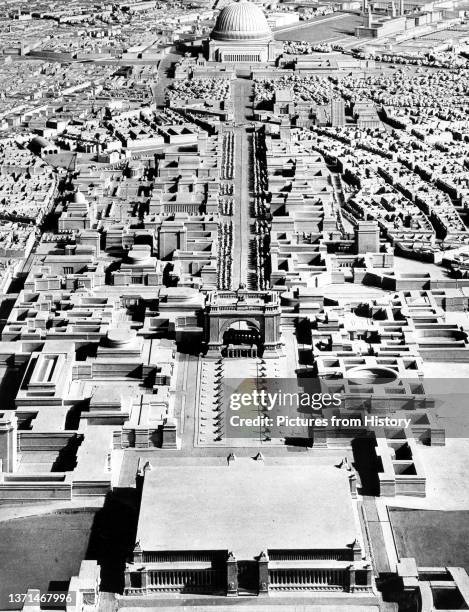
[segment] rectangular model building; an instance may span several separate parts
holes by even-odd
[[[362,552],[360,528],[354,513],[350,483],[350,472],[330,465],[270,465],[249,458],[227,462],[224,458],[216,465],[182,465],[145,470],[143,490],[133,563],[127,564],[125,595],[145,595],[162,592],[215,593],[235,596],[244,592],[255,595],[277,591],[332,591],[350,593],[371,594],[371,569]]]

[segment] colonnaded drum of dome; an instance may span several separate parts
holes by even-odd
[[[469,609],[469,522],[467,409],[469,385],[469,164],[469,12],[464,0],[143,0],[7,1],[0,10],[0,610],[90,612],[144,609],[247,612],[422,612]]]

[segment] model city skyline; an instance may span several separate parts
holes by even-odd
[[[395,612],[463,609],[469,605],[467,379],[469,375],[469,6],[458,0],[273,1],[18,2],[0,2],[0,390],[0,610],[102,612],[126,608],[278,610],[312,612]]]

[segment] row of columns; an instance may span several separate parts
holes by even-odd
[[[210,569],[200,570],[164,570],[166,571],[142,569],[144,570],[137,572],[126,571],[125,576],[125,589],[138,588],[146,591],[149,587],[164,590],[172,587],[176,589],[180,589],[186,586],[195,587],[214,587],[222,588],[223,584],[223,579],[222,572]],[[132,585],[132,578],[131,574],[140,576],[140,585]]]
[[[257,62],[261,60],[258,54],[224,54],[223,61],[232,62]]]
[[[356,584],[356,569],[354,565],[351,565],[343,570],[315,569],[305,569],[271,570],[270,574],[271,584],[272,588],[281,587],[312,586],[323,586],[340,587],[350,592],[354,592],[358,586],[362,588],[371,588],[372,584],[372,571],[371,566],[367,565],[364,569],[359,571],[365,572],[363,584],[359,585]]]
[[[350,592],[354,592],[356,588],[356,569],[354,563],[343,569],[277,569],[269,570],[269,559],[266,553],[262,553],[258,559],[258,594],[269,593],[269,587],[284,586],[293,588],[304,585],[317,586],[338,586]],[[230,554],[227,561],[227,596],[238,596],[238,566],[237,561],[233,554]],[[363,584],[359,585],[364,588],[372,588],[372,569],[370,565],[366,565],[362,571],[366,572]]]
[[[270,576],[272,585],[289,586],[300,585],[316,585],[345,586],[345,570],[311,569],[292,569],[284,570],[280,569],[271,571]]]
[[[162,571],[148,571],[151,586],[173,586],[177,587],[188,586],[217,586],[217,579],[220,578],[220,573],[215,570],[207,569],[209,570],[190,570],[178,571],[174,570]]]
[[[257,346],[249,347],[229,346],[226,350],[227,356],[229,358],[243,358],[241,357],[253,358],[257,357]]]
[[[311,568],[285,569],[279,568],[269,570],[269,557],[265,551],[257,559],[257,590],[259,595],[270,593],[268,588],[286,590],[304,586],[308,587],[339,587],[346,591],[350,592],[372,589],[372,569],[369,564],[357,569],[354,563],[342,569],[319,569]],[[137,572],[125,571],[125,585],[126,591],[136,587],[144,592],[150,587],[165,589],[169,588],[180,589],[184,586],[222,588],[224,580],[224,572],[220,570],[209,569],[199,570],[168,570],[164,571],[143,569]],[[238,597],[239,585],[239,573],[238,562],[233,553],[229,553],[226,563],[226,595],[230,597]],[[140,579],[140,585],[132,585],[131,575],[138,575]],[[356,571],[360,571],[360,581],[357,585]]]

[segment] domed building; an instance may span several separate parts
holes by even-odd
[[[263,12],[258,6],[247,0],[239,0],[228,5],[220,11],[214,28],[211,34],[209,44],[209,60],[217,62],[245,63],[262,62],[273,62],[278,55],[279,44],[274,41],[272,31]]]

